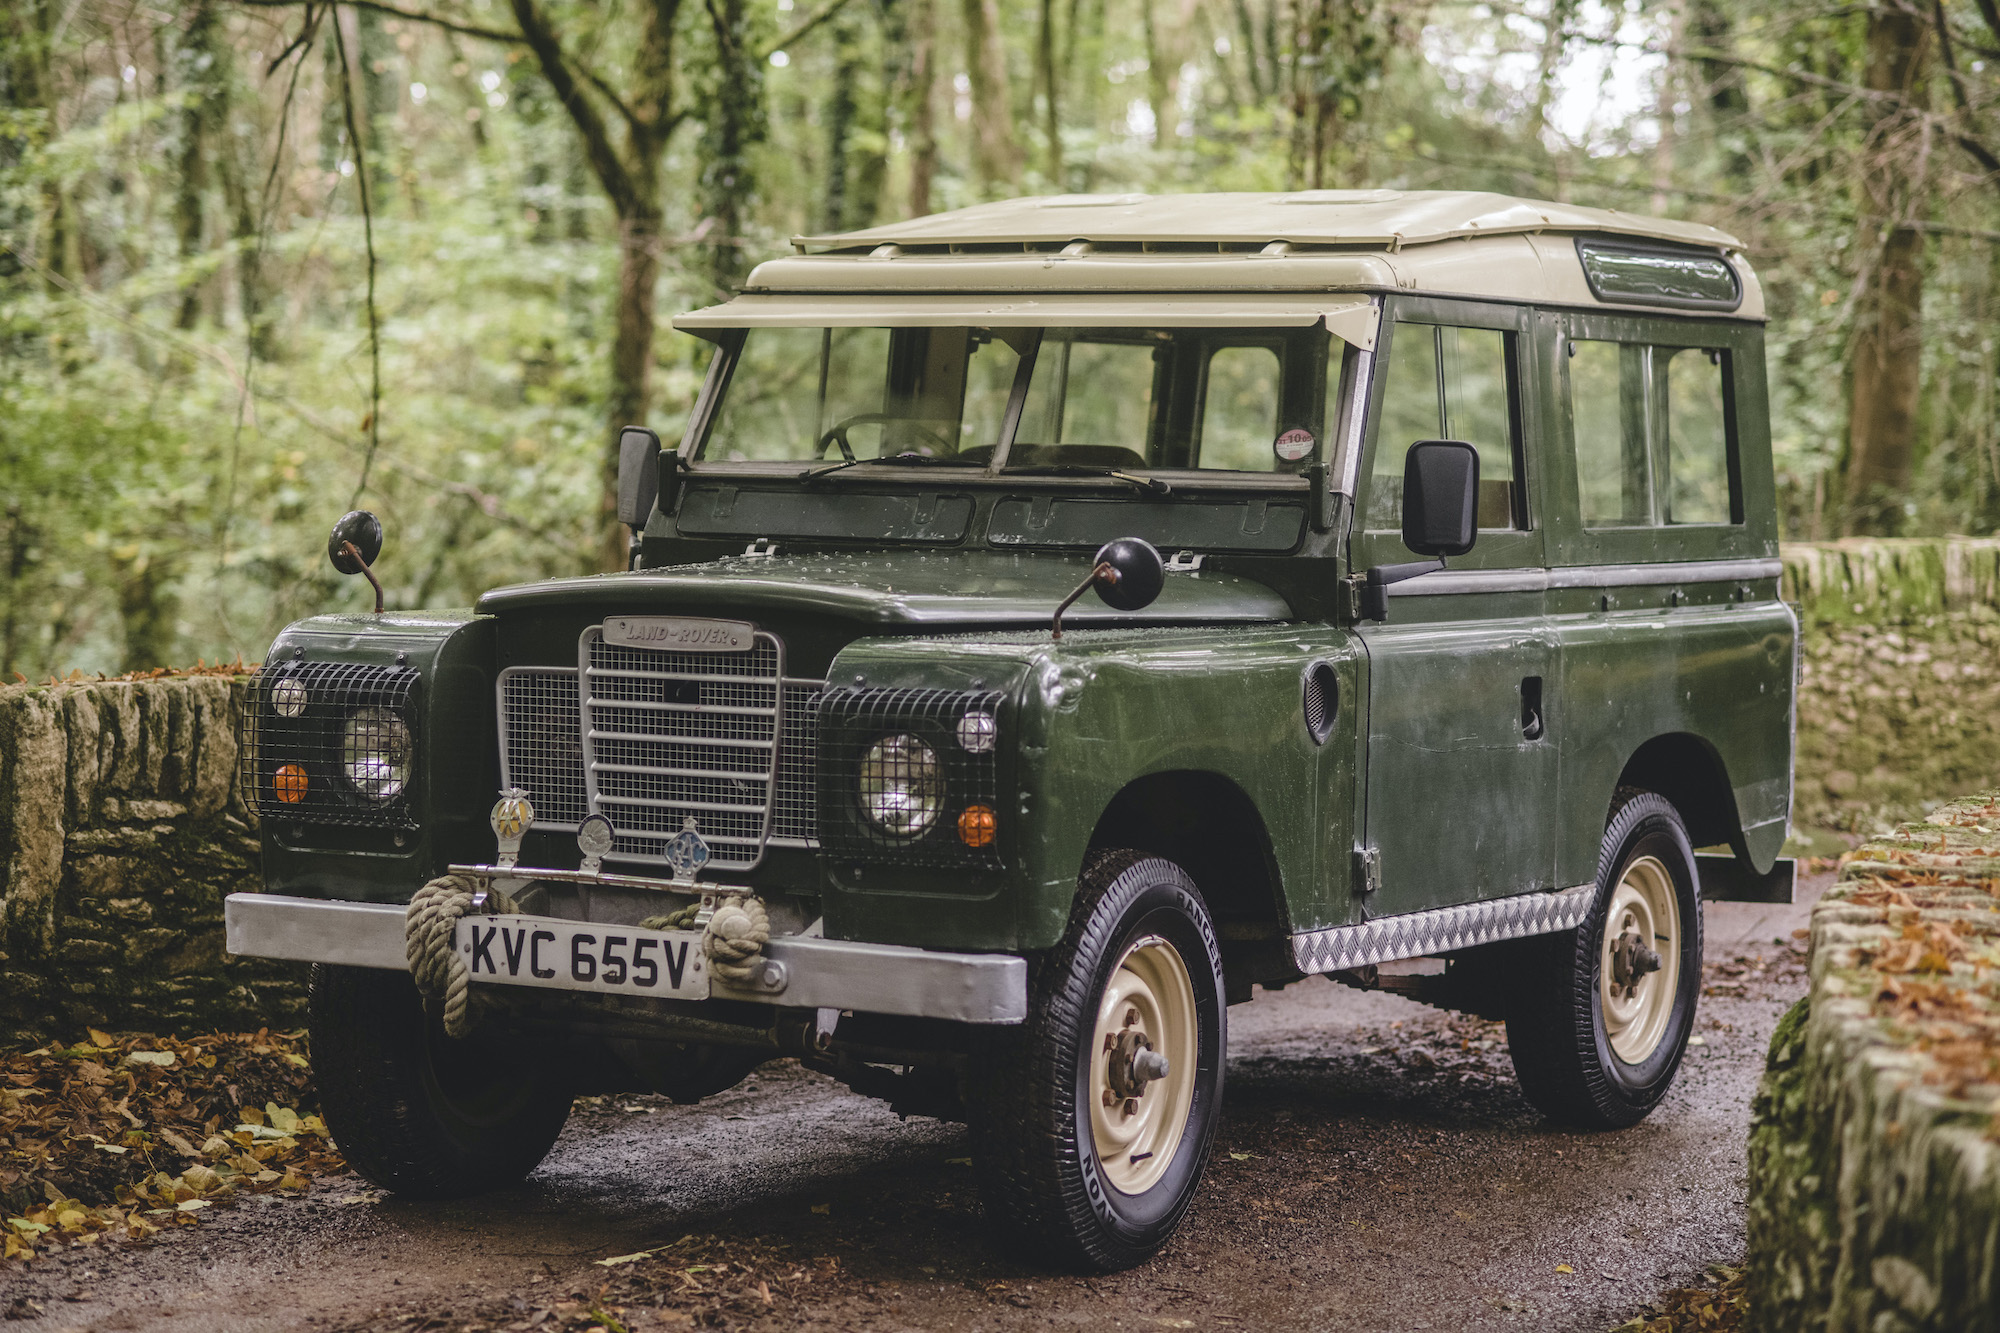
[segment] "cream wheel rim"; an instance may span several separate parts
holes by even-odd
[[[1681,927],[1677,894],[1671,874],[1659,859],[1646,855],[1630,863],[1612,895],[1606,915],[1601,948],[1599,987],[1607,1038],[1615,1056],[1626,1064],[1641,1064],[1657,1050],[1666,1032],[1678,992]]]
[[[1126,1194],[1143,1194],[1163,1177],[1179,1148],[1191,1111],[1198,1051],[1197,1003],[1188,970],[1175,947],[1160,936],[1146,936],[1132,943],[1113,970],[1100,1001],[1090,1055],[1090,1119],[1093,1144],[1102,1174],[1113,1187]]]

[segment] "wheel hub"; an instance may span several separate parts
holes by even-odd
[[[1104,1101],[1107,1106],[1144,1097],[1149,1084],[1167,1075],[1171,1067],[1168,1058],[1154,1050],[1152,1040],[1141,1025],[1138,1009],[1128,1007],[1124,1025],[1119,1032],[1105,1037],[1107,1079],[1110,1085],[1106,1090]],[[1128,1109],[1127,1114],[1136,1113],[1135,1105]]]
[[[1148,935],[1129,947],[1107,982],[1099,1004],[1095,1040],[1089,1056],[1089,1115],[1093,1146],[1107,1182],[1125,1194],[1140,1194],[1160,1180],[1174,1157],[1191,1112],[1198,1041],[1196,1004],[1187,968],[1173,945],[1161,937]]]
[[[1664,1040],[1678,993],[1682,925],[1673,877],[1658,857],[1641,856],[1627,865],[1608,902],[1602,937],[1598,990],[1605,1034],[1614,1056],[1626,1064],[1640,1064],[1652,1056]]]

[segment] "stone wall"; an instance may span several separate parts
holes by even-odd
[[[222,948],[222,900],[228,893],[260,887],[254,819],[236,791],[237,712],[244,685],[239,677],[197,675],[133,681],[104,681],[0,688],[0,1042],[35,1042],[51,1036],[74,1039],[84,1025],[165,1033],[293,1024],[303,1013],[302,974],[291,965],[231,959]]]
[[[1780,1022],[1754,1106],[1749,1158],[1749,1329],[1765,1333],[1989,1333],[2000,1328],[2000,895],[2000,791],[1942,806],[1930,818],[1860,847],[1812,916],[1809,995]]]
[[[1806,648],[1800,682],[1797,772],[1793,824],[1803,843],[1817,855],[1839,852],[1903,820],[1921,818],[1945,798],[2000,786],[2000,555],[2000,540],[1952,538],[1932,540],[1851,540],[1784,547],[1784,596],[1800,608]]]

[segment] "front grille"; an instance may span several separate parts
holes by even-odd
[[[584,771],[591,807],[608,818],[614,827],[613,858],[665,865],[664,847],[690,817],[709,846],[712,869],[748,869],[761,859],[771,820],[781,729],[782,648],[773,635],[758,633],[749,652],[688,652],[607,644],[596,626],[584,633],[581,685]]]
[[[575,668],[515,667],[500,673],[502,757],[504,785],[527,790],[538,828],[575,831],[588,812],[583,770],[578,674]]]
[[[525,788],[534,806],[536,829],[574,832],[591,808],[585,778],[582,717],[577,668],[516,666],[501,672],[498,695],[503,784]],[[666,749],[712,766],[725,756],[740,758],[741,741],[769,737],[769,720],[730,712],[671,711],[634,706],[645,699],[602,697],[634,693],[628,678],[606,678],[594,703],[599,721],[612,714],[638,741],[598,741],[599,762],[646,761]],[[811,848],[817,847],[815,789],[816,707],[825,685],[817,680],[785,679],[783,683],[777,770],[773,783],[767,844]],[[724,699],[727,685],[742,690],[741,677],[706,677],[692,688]],[[641,838],[635,860],[658,848],[657,839]],[[714,848],[717,863],[741,869],[742,863]],[[710,836],[710,819],[695,811],[705,839]],[[604,811],[623,833],[620,809]],[[748,684],[768,692],[768,682]],[[640,649],[652,658],[668,655]]]
[[[415,829],[408,796],[417,771],[419,734],[414,699],[421,675],[409,667],[292,660],[267,666],[252,682],[239,756],[242,790],[257,816],[307,824]]]
[[[815,808],[817,707],[824,687],[820,682],[788,680],[783,685],[783,712],[780,759],[769,841],[791,845],[816,846]]]

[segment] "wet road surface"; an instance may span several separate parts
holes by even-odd
[[[752,1238],[806,1270],[835,1274],[784,1310],[732,1326],[922,1329],[1128,1328],[1606,1330],[1666,1288],[1742,1253],[1747,1112],[1772,1026],[1806,984],[1790,939],[1829,877],[1818,879],[1789,907],[1710,904],[1707,989],[1680,1082],[1649,1120],[1617,1134],[1577,1134],[1548,1127],[1517,1093],[1500,1026],[1313,979],[1231,1009],[1227,1111],[1205,1187],[1179,1237],[1152,1263],[1132,1273],[1089,1279],[1035,1272],[996,1254],[982,1239],[962,1128],[894,1114],[790,1063],[767,1066],[742,1086],[689,1109],[652,1097],[602,1099],[579,1109],[550,1158],[524,1186],[473,1201],[432,1205],[386,1199],[355,1178],[321,1179],[307,1198],[254,1197],[144,1248],[70,1252],[0,1273],[0,1307],[25,1330],[556,1328],[551,1303],[595,1290],[616,1273],[593,1262],[700,1234],[719,1253]],[[629,1329],[689,1327],[687,1312],[624,1306]]]

